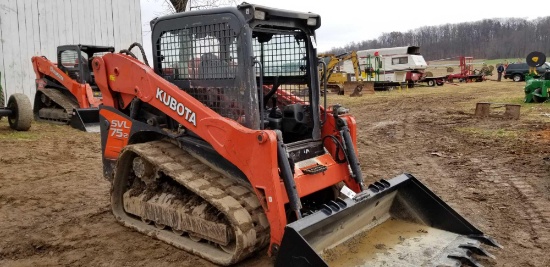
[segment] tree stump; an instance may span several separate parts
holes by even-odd
[[[520,115],[520,111],[521,105],[517,104],[506,104],[505,107],[505,111],[504,116],[511,119],[519,119]]]
[[[480,102],[476,104],[475,116],[477,117],[484,118],[488,117],[490,112],[490,107],[491,103],[487,102]]]

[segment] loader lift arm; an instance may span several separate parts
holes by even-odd
[[[87,84],[82,84],[73,79],[67,74],[58,68],[56,64],[43,57],[33,57],[32,60],[34,69],[36,74],[37,86],[43,88],[48,83],[41,80],[47,77],[54,80],[68,90],[76,99],[79,105],[84,108],[97,107],[101,102],[94,99],[91,87]]]

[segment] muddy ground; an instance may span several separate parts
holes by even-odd
[[[463,84],[378,93],[359,98],[331,97],[328,102],[338,102],[350,107],[358,120],[360,161],[368,183],[380,178],[390,178],[403,172],[412,173],[455,209],[488,235],[493,236],[504,246],[503,250],[490,249],[497,257],[496,261],[484,261],[485,266],[550,266],[550,145],[550,104],[522,104],[521,120],[508,120],[496,117],[481,120],[473,117],[475,103],[481,101],[522,103],[522,83],[488,81],[483,83]],[[20,133],[10,131],[4,118],[0,123],[0,266],[212,266],[209,262],[126,228],[117,223],[109,211],[109,183],[102,178],[99,134],[88,134],[63,126],[35,123],[30,132]],[[250,260],[243,262],[241,266],[262,266],[271,262],[263,250]]]

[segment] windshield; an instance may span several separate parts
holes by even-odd
[[[265,85],[272,88],[273,84],[278,84],[278,88],[282,93],[291,94],[297,97],[296,102],[305,104],[309,103],[309,96],[307,73],[307,46],[305,33],[298,30],[287,30],[274,32],[266,29],[256,28],[253,34],[253,49],[255,58],[262,63],[263,69],[263,76]],[[261,74],[260,66],[256,64],[256,77]]]

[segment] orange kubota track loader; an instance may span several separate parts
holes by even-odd
[[[101,93],[95,82],[91,67],[92,57],[107,53],[115,52],[113,47],[84,45],[65,45],[57,47],[57,63],[52,62],[45,57],[41,56],[32,57],[33,66],[36,76],[36,85],[37,91],[35,97],[33,110],[35,119],[56,123],[65,124],[69,124],[73,127],[84,131],[95,132],[99,132],[99,106],[102,102]]]
[[[265,246],[269,246],[268,253],[276,257],[277,266],[377,265],[381,262],[395,266],[444,265],[476,264],[473,254],[490,255],[480,245],[500,246],[457,213],[413,176],[405,174],[365,186],[357,158],[356,122],[346,109],[337,105],[330,108],[321,105],[315,31],[321,24],[320,16],[312,13],[300,13],[243,3],[239,6],[179,13],[155,19],[151,22],[154,63],[152,68],[127,55],[113,53],[94,58],[92,65],[96,82],[103,94],[103,105],[99,107],[104,174],[112,183],[111,201],[114,215],[122,224],[218,264],[230,265],[238,262]],[[363,237],[361,249],[350,254],[345,242]]]

